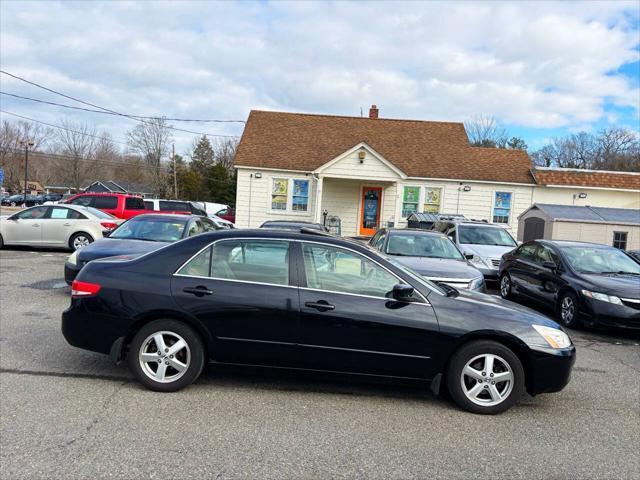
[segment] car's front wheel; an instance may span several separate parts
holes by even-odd
[[[559,297],[557,310],[559,318],[562,325],[569,328],[578,328],[580,325],[580,321],[578,307],[578,300],[576,295],[572,292],[565,292]]]
[[[504,272],[500,280],[500,294],[502,298],[507,299],[513,299],[514,297],[511,279],[508,273]]]
[[[464,345],[453,355],[447,374],[447,384],[451,396],[458,406],[473,413],[482,414],[497,414],[506,411],[520,399],[524,392],[525,380],[524,370],[520,361],[514,352],[501,343],[488,340],[477,340]]]
[[[205,365],[205,349],[199,335],[190,327],[182,322],[174,320],[156,320],[142,327],[134,337],[131,343],[128,358],[130,368],[138,380],[149,389],[162,392],[171,392],[179,390],[189,385],[199,377]]]

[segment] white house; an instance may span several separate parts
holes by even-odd
[[[413,212],[461,213],[468,217],[501,224],[517,235],[518,216],[536,202],[584,205],[585,200],[593,205],[632,208],[640,208],[640,176],[634,174],[593,172],[586,174],[567,170],[533,169],[525,151],[474,147],[470,145],[462,123],[382,119],[378,117],[378,109],[373,105],[368,118],[255,111],[250,113],[235,159],[237,174],[236,223],[238,227],[257,227],[267,220],[288,218],[322,223],[324,214],[341,218],[342,236],[371,236],[380,225],[404,226],[408,215]]]

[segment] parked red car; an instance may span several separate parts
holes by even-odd
[[[86,206],[90,206],[103,211],[119,218],[126,219],[142,214],[151,213],[156,213],[152,210],[147,210],[142,197],[125,194],[111,193],[82,193],[69,198],[63,203]]]
[[[233,223],[235,223],[235,209],[231,207],[228,207],[224,209],[217,212],[216,213],[217,216]]]

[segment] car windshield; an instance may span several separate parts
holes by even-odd
[[[483,226],[474,226],[467,225],[459,227],[458,231],[459,243],[464,244],[492,245],[497,246],[508,246],[512,247],[517,245],[515,241],[507,231],[499,227]]]
[[[593,274],[631,274],[640,275],[640,265],[620,250],[610,247],[605,247],[563,246],[561,249],[571,267],[576,271],[580,273]]]
[[[182,238],[182,237],[187,220],[182,221],[178,219],[138,219],[134,218],[124,223],[110,234],[108,238],[113,239],[129,239],[166,242],[173,242]]]
[[[404,233],[400,234],[390,234],[386,251],[388,255],[452,259],[464,261],[464,257],[451,241],[446,236],[422,234],[418,233]]]

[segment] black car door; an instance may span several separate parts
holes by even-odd
[[[555,305],[555,296],[559,288],[564,282],[562,278],[562,268],[560,258],[550,247],[540,244],[536,253],[537,265],[538,265],[536,277],[537,277],[536,285],[534,294],[536,299],[549,305]],[[551,264],[555,264],[555,268],[551,268]]]
[[[300,333],[300,343],[303,362],[306,367],[371,374],[430,378],[434,369],[432,359],[436,347],[439,328],[434,312],[430,304],[416,292],[416,303],[403,303],[387,298],[394,285],[403,281],[367,256],[352,250],[315,242],[304,242],[295,246],[301,249],[296,251],[299,267],[301,316]]]
[[[212,356],[216,361],[226,362],[289,366],[298,364],[298,351],[296,344],[299,321],[299,301],[295,266],[291,269],[289,241],[254,239],[229,239],[216,242],[189,261],[172,278],[172,294],[179,305],[190,314],[196,317],[211,331],[214,338]]]
[[[513,256],[511,264],[508,268],[508,272],[514,285],[516,286],[518,293],[532,297],[536,297],[538,265],[536,263],[536,252],[539,245],[535,242],[530,242],[519,247]]]

